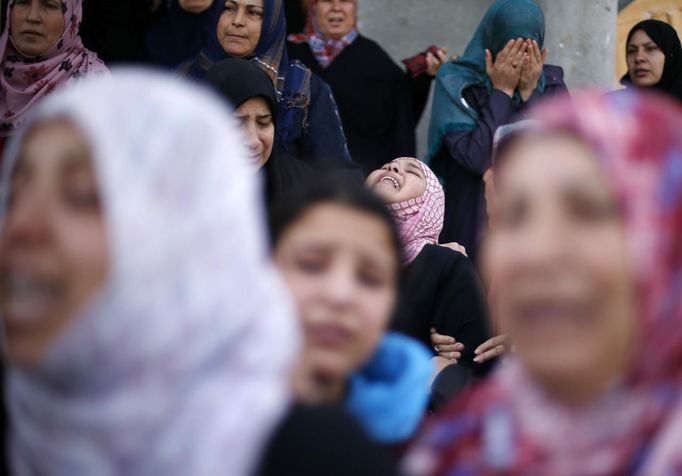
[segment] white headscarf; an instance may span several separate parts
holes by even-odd
[[[37,107],[29,125],[52,118],[68,118],[81,130],[91,146],[108,234],[110,271],[103,289],[61,335],[38,369],[30,371],[9,366],[8,402],[11,424],[10,460],[16,475],[241,475],[250,473],[268,437],[289,401],[288,378],[299,343],[291,306],[268,260],[258,187],[247,166],[234,123],[218,99],[194,86],[150,72],[118,71],[112,77],[92,78],[52,95]],[[22,139],[19,134],[9,148],[3,179],[5,185]]]

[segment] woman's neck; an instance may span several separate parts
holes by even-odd
[[[345,379],[336,379],[328,378],[312,375],[298,383],[296,392],[299,400],[308,404],[338,404],[342,402],[345,396],[347,383]]]

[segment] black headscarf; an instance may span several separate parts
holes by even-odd
[[[661,79],[653,88],[673,96],[682,102],[682,45],[675,29],[670,25],[664,22],[652,19],[639,22],[629,32],[626,43],[626,48],[635,32],[640,30],[644,31],[665,55],[665,63],[663,73]],[[633,84],[628,72],[621,80],[622,83],[629,86]]]
[[[205,79],[208,84],[236,108],[249,99],[255,97],[263,97],[267,103],[274,122],[276,119],[277,97],[273,84],[269,77],[262,69],[252,62],[244,59],[230,58],[214,64],[207,72]],[[312,174],[311,169],[302,161],[284,152],[276,139],[270,157],[263,167],[266,178],[266,198],[268,203],[272,203],[284,192]]]
[[[267,103],[274,121],[276,117],[277,97],[273,84],[269,77],[262,69],[252,62],[244,59],[234,58],[229,58],[213,65],[206,73],[206,81],[236,108],[252,97],[262,97]]]

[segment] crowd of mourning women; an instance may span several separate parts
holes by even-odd
[[[424,40],[398,66],[377,43],[358,31],[358,0],[114,0],[11,0],[3,3],[3,32],[0,38],[0,316],[2,323],[2,475],[568,475],[682,475],[682,48],[674,28],[658,20],[635,24],[627,37],[624,88],[614,91],[568,91],[560,65],[549,64],[543,11],[531,0],[496,0],[485,14],[466,47],[455,55]],[[417,160],[415,130],[432,93],[427,155]]]

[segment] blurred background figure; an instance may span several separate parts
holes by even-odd
[[[393,328],[417,339],[435,350],[434,362],[437,372],[452,364],[459,364],[448,370],[449,377],[441,376],[432,389],[432,407],[447,400],[485,374],[489,367],[474,362],[474,350],[488,339],[490,333],[484,293],[473,265],[464,254],[438,244],[438,237],[443,225],[444,194],[436,175],[422,162],[413,158],[399,158],[388,163],[368,176],[366,184],[384,200],[399,228],[403,249],[405,277],[399,312]],[[448,337],[445,343],[431,343],[434,332]]]
[[[409,337],[393,332],[386,332],[397,308],[402,274],[401,242],[393,219],[383,202],[359,184],[317,177],[314,181],[300,186],[282,199],[272,214],[271,229],[275,261],[289,286],[296,303],[305,338],[304,356],[297,383],[298,400],[304,404],[334,404],[344,406],[375,440],[383,444],[403,443],[414,434],[425,413],[428,395],[428,381],[431,374],[430,356],[425,347]]]
[[[119,72],[111,77],[91,79],[52,96],[42,104],[9,147],[2,183],[2,228],[0,234],[0,310],[4,332],[3,351],[8,373],[6,395],[10,420],[9,443],[12,474],[251,474],[270,435],[286,410],[298,337],[289,301],[268,260],[259,197],[234,122],[214,98],[192,86],[147,72]],[[262,342],[278,342],[264,353]]]
[[[56,88],[88,74],[106,72],[107,68],[97,55],[84,47],[79,36],[79,28],[82,16],[82,0],[11,0],[8,6],[7,27],[0,38],[0,130],[0,153],[7,137],[15,133],[25,119],[28,111],[45,96]]]
[[[85,0],[83,4],[83,17],[80,29],[84,45],[89,49],[96,52],[101,59],[109,66],[116,64],[125,64],[146,62],[148,58],[145,52],[145,38],[148,29],[159,17],[163,17],[168,0]],[[166,47],[170,52],[175,45],[170,40]],[[181,34],[183,38],[187,38],[188,34],[176,31],[177,34]],[[205,1],[203,0],[187,0],[191,1]]]
[[[660,91],[682,103],[682,45],[675,29],[667,23],[657,20],[645,20],[635,25],[629,33],[626,44],[626,55],[628,71],[620,82],[629,88],[645,88]]]
[[[498,0],[488,10],[462,56],[440,68],[436,81],[431,121],[429,128],[429,149],[427,161],[445,183],[445,220],[441,238],[442,242],[458,242],[466,248],[470,257],[475,261],[480,235],[485,222],[485,209],[483,175],[491,165],[493,136],[498,127],[515,121],[521,112],[541,98],[566,91],[561,67],[545,65],[548,50],[543,50],[545,31],[544,14],[538,5],[531,0]]]
[[[210,14],[209,10],[214,0],[167,0],[146,33],[145,44],[146,55],[152,64],[174,69],[183,62],[195,57],[215,32],[208,24],[207,18]]]
[[[217,62],[231,57],[248,59],[256,63],[267,73],[276,89],[278,98],[277,117],[277,132],[280,145],[290,154],[303,160],[312,166],[345,171],[349,175],[359,177],[360,171],[350,158],[335,102],[329,87],[302,64],[289,62],[286,47],[286,24],[282,0],[230,0],[223,2],[214,2],[206,16],[207,27],[214,31],[197,57],[181,67],[181,71],[194,78],[203,79],[211,66]]]
[[[284,4],[287,22],[287,34],[296,34],[302,31],[305,26],[306,22],[308,6],[308,0],[284,0]]]
[[[682,137],[679,133],[682,112],[662,98],[631,94],[606,95],[583,93],[546,104],[531,115],[540,125],[509,134],[501,141],[494,168],[496,191],[496,225],[491,234],[486,261],[495,280],[500,317],[510,332],[516,351],[488,382],[451,408],[427,433],[406,462],[407,474],[451,474],[462,468],[477,474],[592,474],[674,474],[679,468],[679,458],[659,447],[655,434],[669,422],[670,408],[680,405],[679,367],[682,337],[682,297],[681,288],[682,258],[678,239],[682,231]]]
[[[313,174],[313,170],[302,161],[287,154],[276,143],[276,117],[277,98],[275,89],[270,79],[264,71],[254,63],[243,59],[231,58],[217,63],[207,72],[206,81],[235,108],[234,115],[241,128],[243,142],[249,154],[249,165],[255,169],[263,171],[266,182],[265,194],[266,202],[273,205],[280,195],[293,188]]]
[[[368,174],[397,157],[416,156],[415,128],[428,97],[431,80],[446,57],[446,51],[437,49],[426,54],[424,63],[429,65],[416,73],[417,78],[399,68],[378,44],[358,32],[358,0],[314,0],[309,3],[305,28],[302,33],[290,35],[288,46],[291,58],[299,60],[330,85],[339,109],[351,156]]]

